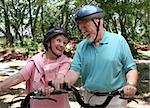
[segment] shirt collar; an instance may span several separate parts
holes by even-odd
[[[104,32],[102,40],[100,41],[100,45],[103,45],[108,44],[108,38],[107,31],[105,29]]]
[[[104,30],[104,33],[102,39],[99,44],[101,45],[105,45],[108,44],[109,41],[108,40],[109,34],[108,36],[108,31]],[[89,42],[88,42],[87,38],[85,38],[86,42],[91,45],[94,44]]]

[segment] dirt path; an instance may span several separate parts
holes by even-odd
[[[13,87],[9,90],[5,92],[2,94],[0,94],[0,108],[9,108],[8,106],[8,102],[11,102],[13,99],[14,98],[17,96],[23,96],[25,95],[24,91],[25,87],[25,83],[22,83],[18,85]],[[11,62],[7,63],[9,64],[5,63],[7,64],[0,63],[0,81],[2,81],[7,78],[11,75],[17,72],[18,68],[19,69],[27,62],[23,61],[17,61],[13,62],[15,61]],[[132,101],[133,102],[128,103],[128,108],[150,108],[150,103],[140,100],[136,100],[138,101],[138,105],[137,103]],[[76,102],[72,102],[70,101],[71,108],[80,108],[79,104]],[[19,107],[20,103],[21,102],[17,102],[19,103],[13,104],[11,108],[15,108]],[[146,63],[150,63],[150,59],[148,62],[147,60]],[[146,61],[137,61],[140,62],[144,62]],[[17,70],[16,70],[13,68],[17,68]]]

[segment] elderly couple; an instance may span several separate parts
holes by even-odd
[[[74,15],[74,19],[80,30],[86,38],[81,41],[78,45],[72,62],[63,54],[65,48],[68,41],[66,31],[62,28],[54,28],[49,30],[44,37],[43,46],[44,44],[45,51],[35,55],[30,59],[27,63],[19,72],[0,83],[0,91],[1,93],[7,89],[24,81],[26,81],[26,93],[36,90],[41,90],[44,96],[51,96],[52,98],[57,100],[57,102],[46,100],[38,100],[32,99],[30,103],[30,108],[70,108],[68,96],[67,94],[53,95],[50,94],[55,88],[48,86],[48,82],[52,81],[56,89],[59,89],[61,84],[65,82],[71,85],[75,83],[81,75],[82,81],[82,85],[84,89],[83,95],[85,103],[94,104],[101,104],[107,96],[97,96],[92,94],[95,92],[106,93],[111,92],[117,90],[122,90],[126,96],[134,96],[137,90],[136,85],[137,85],[138,73],[136,68],[136,64],[132,56],[129,46],[124,37],[118,34],[112,33],[106,31],[103,25],[104,21],[104,10],[96,6],[86,5],[77,11]],[[114,97],[106,108],[126,108],[127,101],[119,98],[118,97]]]

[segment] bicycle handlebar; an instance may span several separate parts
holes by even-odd
[[[71,86],[70,86],[66,83],[63,84],[63,89],[57,90],[56,89],[52,92],[50,93],[53,95],[68,93],[69,91],[73,92],[73,93],[75,96],[76,100],[81,106],[81,108],[83,107],[86,108],[96,108],[94,107],[98,108],[96,107],[101,108],[105,108],[109,103],[114,96],[119,95],[121,96],[119,98],[124,99],[128,99],[138,102],[135,99],[131,98],[125,98],[123,92],[121,92],[117,90],[113,92],[109,93],[111,94],[106,94],[102,93],[101,95],[99,92],[99,96],[104,96],[104,95],[108,97],[106,99],[103,104],[91,106],[90,104],[84,102],[81,95],[80,96],[79,89],[78,91],[75,87]],[[57,101],[56,100],[49,97],[42,96],[42,92],[40,91],[34,91],[30,93],[25,97],[25,98],[23,102],[21,104],[21,108],[28,108],[28,105],[30,101],[30,98],[37,99],[49,99],[53,101]],[[51,86],[55,88],[52,84],[52,82],[49,82],[48,85]]]

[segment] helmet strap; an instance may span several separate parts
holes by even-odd
[[[94,20],[93,18],[92,20],[96,27],[96,36],[93,42],[94,43],[96,43],[96,40],[98,35],[100,23],[100,19],[99,17],[98,26]]]

